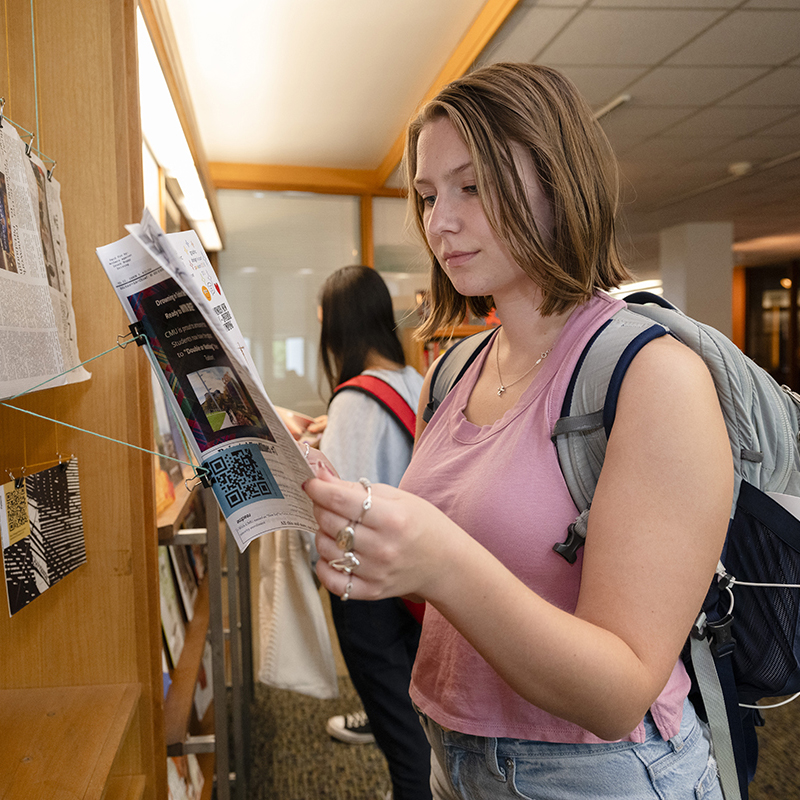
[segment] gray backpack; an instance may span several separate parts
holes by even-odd
[[[734,498],[728,531],[719,567],[682,655],[693,680],[692,702],[710,725],[725,800],[746,800],[757,761],[756,725],[763,724],[757,700],[800,693],[800,473],[798,434],[800,426],[800,395],[780,386],[718,330],[693,320],[656,295],[640,293],[626,297],[627,306],[615,314],[587,344],[574,371],[552,436],[566,484],[580,513],[562,542],[554,543],[554,549],[573,564],[585,539],[588,514],[614,419],[620,386],[633,357],[647,342],[668,333],[700,354],[712,375],[729,434],[735,469]],[[424,418],[429,421],[439,404],[490,340],[491,330],[468,337],[449,349],[436,365]]]

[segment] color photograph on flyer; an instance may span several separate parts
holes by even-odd
[[[240,378],[236,368],[230,361],[201,313],[174,279],[169,278],[128,297],[132,309],[141,322],[155,358],[186,419],[200,452],[226,441],[243,436],[261,438],[274,442],[274,437]]]

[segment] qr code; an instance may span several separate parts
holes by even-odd
[[[26,492],[24,486],[9,492],[6,496],[7,515],[9,530],[13,531],[18,528],[25,525],[28,521],[28,505]]]
[[[205,465],[210,470],[212,482],[215,486],[215,490],[223,495],[225,500],[232,509],[247,503],[264,499],[271,499],[281,496],[271,477],[265,472],[266,464],[257,462],[251,449],[244,448],[232,448],[221,453],[208,460]]]
[[[215,312],[218,315],[226,330],[230,330],[233,328],[232,315],[227,308],[227,304],[223,303],[213,308]]]

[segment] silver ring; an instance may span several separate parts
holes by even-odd
[[[362,511],[358,518],[354,524],[359,524],[362,522],[364,515],[372,506],[372,494],[371,483],[368,478],[363,477],[359,479],[359,483],[365,488],[367,495],[362,504]]]
[[[304,457],[307,461],[310,451],[310,444],[307,440],[305,443],[304,441],[305,447]]]
[[[329,562],[331,567],[347,574],[351,574],[353,570],[360,566],[360,561],[352,551],[345,552],[342,558],[336,559]]]
[[[335,541],[338,547],[343,551],[349,551],[354,549],[354,537],[355,533],[354,526],[357,523],[350,523],[337,532]]]
[[[344,602],[348,600],[353,586],[352,580],[348,580],[344,592],[341,596],[341,600]]]

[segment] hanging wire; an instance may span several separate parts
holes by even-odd
[[[52,179],[52,174],[56,164],[55,160],[45,154],[39,149],[32,147],[32,143],[36,140],[36,134],[28,130],[4,114],[3,109],[6,101],[4,97],[0,97],[0,128],[3,122],[8,122],[23,134],[28,137],[30,137],[29,141],[26,145],[26,153],[34,152],[44,161],[49,162],[52,166],[47,172],[48,179]]]
[[[194,477],[203,480],[208,473],[207,469],[201,465],[170,456],[117,439],[28,410],[11,405],[6,401],[12,401],[24,396],[49,383],[105,355],[118,349],[123,349],[133,341],[139,340],[144,334],[137,334],[132,340],[120,341],[120,336],[114,347],[94,356],[67,370],[51,377],[40,383],[3,401],[0,401],[0,406],[13,410],[84,433],[149,454],[191,467],[194,472]],[[179,430],[184,441],[187,457],[192,458],[191,450],[179,424]],[[146,338],[143,343],[149,348]]]

